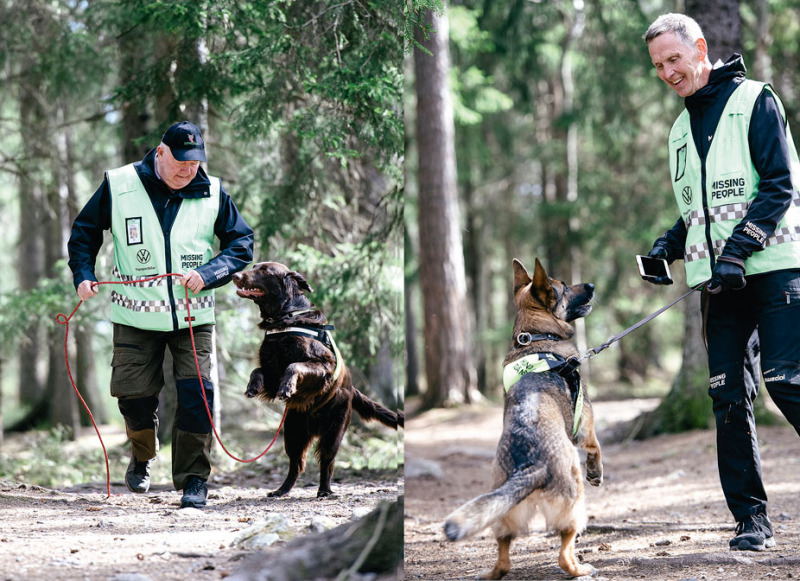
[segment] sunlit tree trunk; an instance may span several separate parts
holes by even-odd
[[[448,40],[449,30],[447,16],[428,13],[426,19],[436,31],[427,39],[417,30],[417,40],[431,52],[429,55],[417,48],[414,54],[415,87],[417,99],[416,128],[419,158],[419,191],[420,281],[423,301],[426,379],[427,383],[423,405],[429,408],[449,402],[470,401],[470,392],[475,386],[475,373],[472,366],[469,314],[467,308],[464,262],[458,205],[453,114],[448,77],[450,66]]]

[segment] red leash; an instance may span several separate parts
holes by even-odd
[[[247,463],[253,462],[259,459],[269,451],[276,441],[286,417],[289,408],[285,408],[278,428],[272,440],[265,450],[255,457],[248,459],[242,459],[234,455],[226,448],[219,435],[213,420],[211,410],[206,396],[198,359],[191,320],[189,294],[189,288],[184,286],[186,295],[187,317],[194,358],[202,395],[210,423],[214,434],[218,442],[227,455],[238,462]],[[65,338],[64,343],[66,367],[72,387],[88,414],[103,449],[107,473],[107,493],[110,498],[110,473],[108,455],[98,427],[94,419],[92,412],[77,388],[71,372],[68,354],[69,321],[77,311],[84,301],[80,300],[68,317],[61,313],[56,316],[57,323],[65,326]],[[127,284],[140,283],[171,276],[180,277],[184,275],[173,273],[169,273],[132,281],[103,281],[94,283],[95,285],[114,284]]]

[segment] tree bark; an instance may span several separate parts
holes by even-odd
[[[724,62],[734,53],[743,54],[742,27],[739,4],[739,0],[686,0],[685,6],[686,14],[695,19],[702,29],[708,45],[709,55],[712,65],[719,59]]]
[[[22,65],[27,81],[20,85],[20,125],[26,128],[27,138],[23,140],[24,160],[20,162],[19,190],[19,248],[18,259],[19,287],[21,292],[30,291],[38,285],[43,275],[43,248],[41,230],[45,194],[38,168],[48,157],[48,147],[43,141],[49,134],[46,124],[46,113],[40,100],[42,92],[41,82],[34,70],[34,55],[32,50],[25,58],[29,61]],[[42,334],[38,323],[34,322],[25,331],[19,346],[19,385],[20,401],[25,404],[36,404],[43,398],[45,389],[37,368],[41,356]]]
[[[427,383],[423,404],[426,409],[452,402],[469,402],[476,381],[470,351],[471,341],[467,308],[464,259],[458,206],[453,113],[448,76],[450,68],[448,16],[428,12],[425,20],[435,31],[427,40],[419,30],[415,32],[418,42],[432,53],[427,54],[418,48],[414,51],[415,87],[417,99],[416,131],[419,157],[419,196],[420,280],[423,299],[426,379]]]

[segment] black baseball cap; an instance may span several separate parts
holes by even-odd
[[[162,143],[168,146],[174,158],[179,161],[185,161],[196,160],[206,162],[206,157],[203,138],[199,128],[195,125],[187,121],[183,121],[174,124],[167,129],[162,138]]]

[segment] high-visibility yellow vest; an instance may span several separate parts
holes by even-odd
[[[692,135],[688,110],[684,110],[673,125],[669,138],[670,167],[674,193],[687,230],[684,259],[688,286],[696,286],[711,278],[711,251],[718,257],[736,225],[745,220],[749,205],[757,197],[760,178],[751,159],[748,136],[751,115],[756,101],[765,87],[772,92],[771,86],[759,82],[746,80],[731,95],[722,114],[707,155],[705,167],[706,179],[703,185],[701,161]],[[786,132],[790,155],[793,195],[791,205],[773,234],[769,237],[754,224],[746,223],[746,233],[762,243],[763,250],[755,252],[745,262],[746,273],[750,275],[800,266],[800,161],[787,123]],[[785,120],[783,105],[776,95],[776,99]]]
[[[165,235],[149,197],[132,164],[107,172],[112,204],[112,233],[114,245],[114,275],[116,279],[132,284],[114,285],[111,294],[111,318],[112,322],[147,330],[170,331],[189,327],[185,287],[176,284],[177,277],[164,277],[148,281],[144,279],[168,273],[184,274],[209,261],[213,254],[214,225],[219,211],[220,182],[218,178],[210,177],[210,196],[183,199],[171,230]],[[214,290],[207,290],[194,295],[189,291],[189,307],[193,325],[214,324]]]

